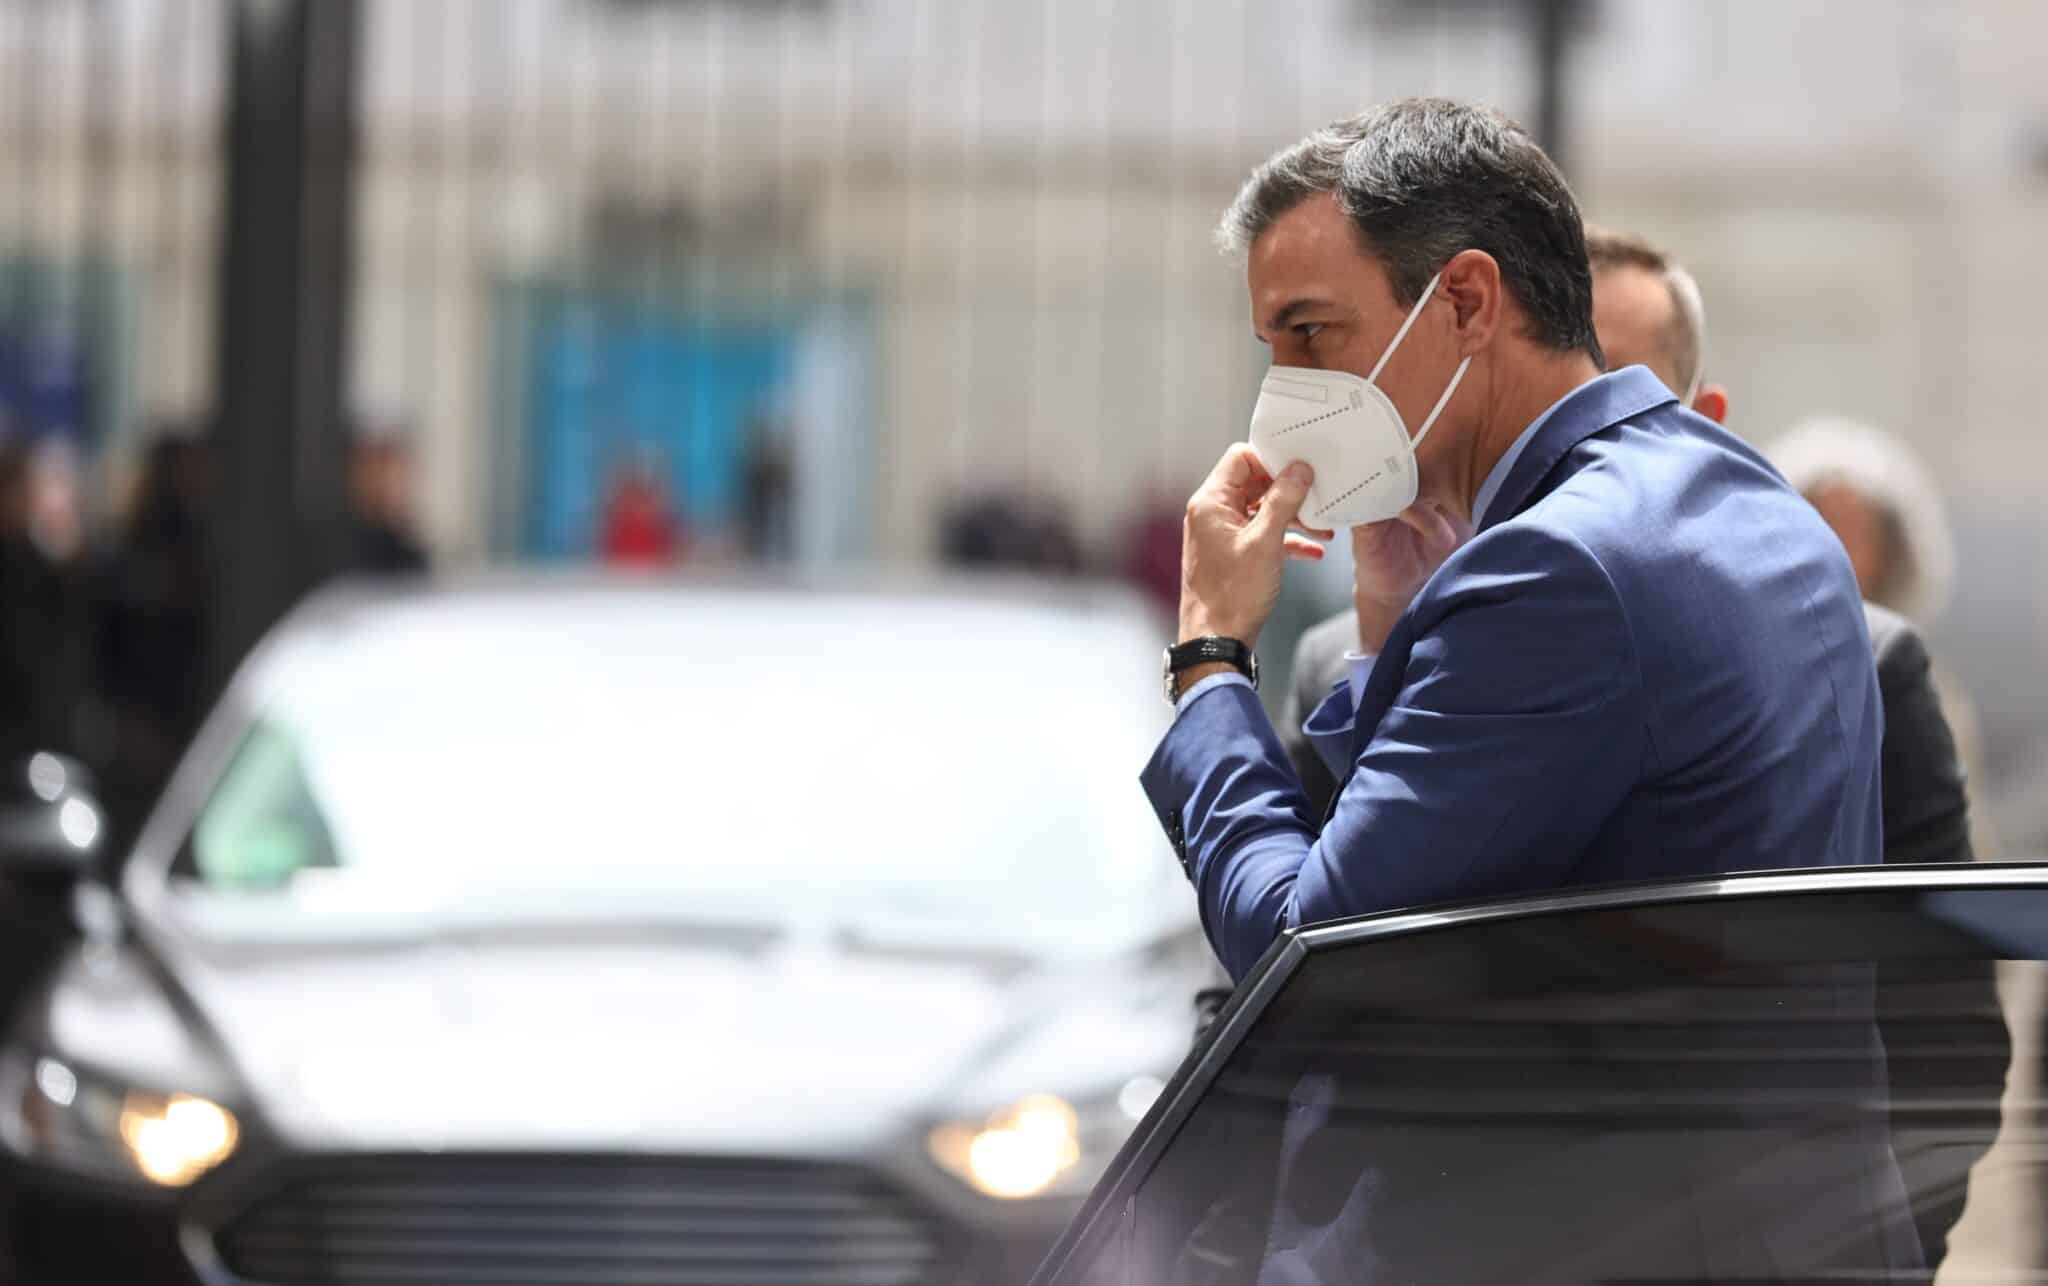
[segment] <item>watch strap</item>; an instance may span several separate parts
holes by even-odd
[[[1200,665],[1218,663],[1231,665],[1247,678],[1256,689],[1258,681],[1258,668],[1254,650],[1240,640],[1217,636],[1207,636],[1169,647],[1167,654],[1168,671],[1175,675]]]

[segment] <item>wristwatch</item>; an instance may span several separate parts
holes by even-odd
[[[1180,695],[1178,681],[1179,674],[1191,668],[1209,663],[1223,663],[1231,665],[1244,675],[1255,690],[1259,682],[1259,668],[1256,656],[1251,648],[1240,640],[1215,636],[1207,636],[1169,647],[1164,652],[1164,693],[1169,704],[1177,704]]]

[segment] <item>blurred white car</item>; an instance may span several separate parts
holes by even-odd
[[[17,1024],[0,1065],[7,1141],[27,1181],[20,1226],[107,1228],[95,1237],[34,1237],[26,1280],[299,1283],[929,1282],[1020,1279],[1071,1214],[1188,1046],[1191,993],[1211,974],[1190,893],[1133,779],[1169,713],[1157,695],[1157,625],[1124,595],[1068,585],[842,589],[534,578],[453,588],[328,592],[291,616],[250,660],[191,752],[124,869],[118,916],[74,954]]]

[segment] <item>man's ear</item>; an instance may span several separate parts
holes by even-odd
[[[1504,294],[1499,264],[1489,253],[1475,249],[1466,249],[1453,256],[1444,266],[1439,290],[1447,292],[1452,299],[1459,352],[1463,356],[1477,353],[1489,345],[1501,322]]]
[[[1725,387],[1715,383],[1705,383],[1694,399],[1691,409],[1718,424],[1725,425],[1728,408],[1728,397]]]

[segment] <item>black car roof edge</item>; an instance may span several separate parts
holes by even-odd
[[[1374,940],[1438,928],[1539,915],[1745,897],[1796,895],[1804,893],[2048,885],[2048,861],[2028,861],[1779,869],[1696,877],[1615,883],[1400,909],[1304,926],[1289,932],[1311,952],[1342,948]]]

